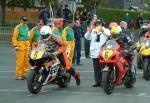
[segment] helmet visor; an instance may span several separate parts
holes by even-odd
[[[41,35],[41,39],[47,39],[49,36],[49,34],[45,34],[47,35]]]

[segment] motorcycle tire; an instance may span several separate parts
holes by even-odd
[[[150,67],[150,63],[146,61],[144,61],[143,72],[144,79],[148,81],[149,79],[150,81],[150,69],[149,71]]]
[[[124,85],[126,88],[133,88],[134,87],[134,84],[131,79],[130,79],[124,83]],[[136,81],[136,80],[133,80]],[[131,78],[131,77],[130,77]],[[136,79],[136,78],[135,79]]]
[[[61,89],[62,88],[68,87],[68,85],[71,79],[71,75],[68,76],[70,77],[62,77],[62,79],[58,81],[58,85]]]
[[[39,93],[42,88],[42,83],[39,83],[38,80],[39,75],[34,71],[36,70],[30,70],[28,74],[27,83],[28,90],[33,94],[35,94]],[[37,85],[36,87],[34,86]],[[36,79],[37,79],[37,80],[36,81]]]
[[[110,71],[106,71],[102,73],[102,85],[104,92],[107,92],[105,93],[109,95],[110,94],[111,94],[114,87],[114,83],[109,81],[113,81],[111,79],[111,72]]]

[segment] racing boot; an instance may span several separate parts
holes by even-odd
[[[76,81],[76,85],[78,85],[79,87],[80,83],[80,77],[79,73],[76,72],[74,68],[71,67],[71,68],[68,72],[74,77]]]

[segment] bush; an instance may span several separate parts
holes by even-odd
[[[113,21],[119,22],[118,23],[124,19],[125,15],[126,12],[128,12],[131,17],[134,21],[135,23],[136,21],[136,19],[139,13],[140,12],[126,11],[120,9],[112,9],[100,8],[98,9],[97,10],[97,16],[101,18],[103,18],[106,23],[107,24],[108,24]],[[143,18],[146,19],[150,18],[150,13],[143,13]]]

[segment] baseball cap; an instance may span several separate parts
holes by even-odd
[[[23,16],[22,15],[21,20],[26,21],[28,20],[27,16]]]

